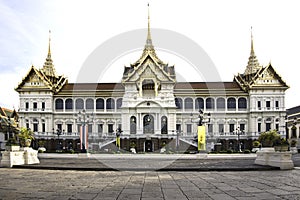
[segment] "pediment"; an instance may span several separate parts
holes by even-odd
[[[33,66],[32,66],[27,74],[23,79],[21,83],[17,86],[16,90],[20,89],[29,88],[34,88],[36,89],[41,88],[46,89],[44,88],[51,89],[51,87],[50,85],[45,78],[42,73],[41,73]]]
[[[258,72],[254,78],[253,82],[251,86],[252,87],[258,86],[271,87],[286,87],[288,88],[287,84],[282,79],[279,75],[274,69],[270,63],[268,66],[262,69]]]

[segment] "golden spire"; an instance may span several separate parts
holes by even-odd
[[[148,5],[148,31],[146,43],[146,48],[153,48],[151,36],[150,29],[150,15],[149,2]]]
[[[49,40],[48,49],[48,53],[47,57],[50,58],[51,58],[51,50],[50,46],[51,40],[51,30],[49,30]]]
[[[250,55],[248,60],[248,64],[244,73],[246,75],[253,74],[257,72],[257,71],[260,67],[254,51],[253,39],[252,26],[251,27],[251,48]]]

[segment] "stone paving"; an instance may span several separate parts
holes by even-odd
[[[172,200],[177,199],[184,200],[219,199],[223,200],[240,199],[247,200],[270,199],[300,199],[300,169],[284,171],[280,170],[262,171],[251,171],[219,172],[215,171],[211,172],[181,172],[171,171],[167,172],[145,171],[133,172],[135,171],[83,171],[61,170],[18,169],[0,168],[0,199],[88,199],[111,200],[115,199],[122,200],[163,200]]]

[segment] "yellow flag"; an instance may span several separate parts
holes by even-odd
[[[116,146],[119,147],[120,147],[120,137],[117,137],[116,140]]]
[[[202,150],[206,150],[206,135],[205,126],[198,126],[198,151]]]

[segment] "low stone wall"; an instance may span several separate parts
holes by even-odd
[[[15,165],[33,164],[37,164],[40,163],[37,155],[38,153],[38,151],[31,148],[25,147],[27,148],[23,148],[18,151],[1,151],[2,157],[0,164],[1,167],[11,167]]]
[[[265,165],[269,166],[278,167],[282,170],[292,169],[294,168],[294,164],[292,160],[292,153],[290,152],[281,152],[263,151],[259,151],[255,154],[257,154],[256,161],[255,159],[255,164],[261,165]]]

